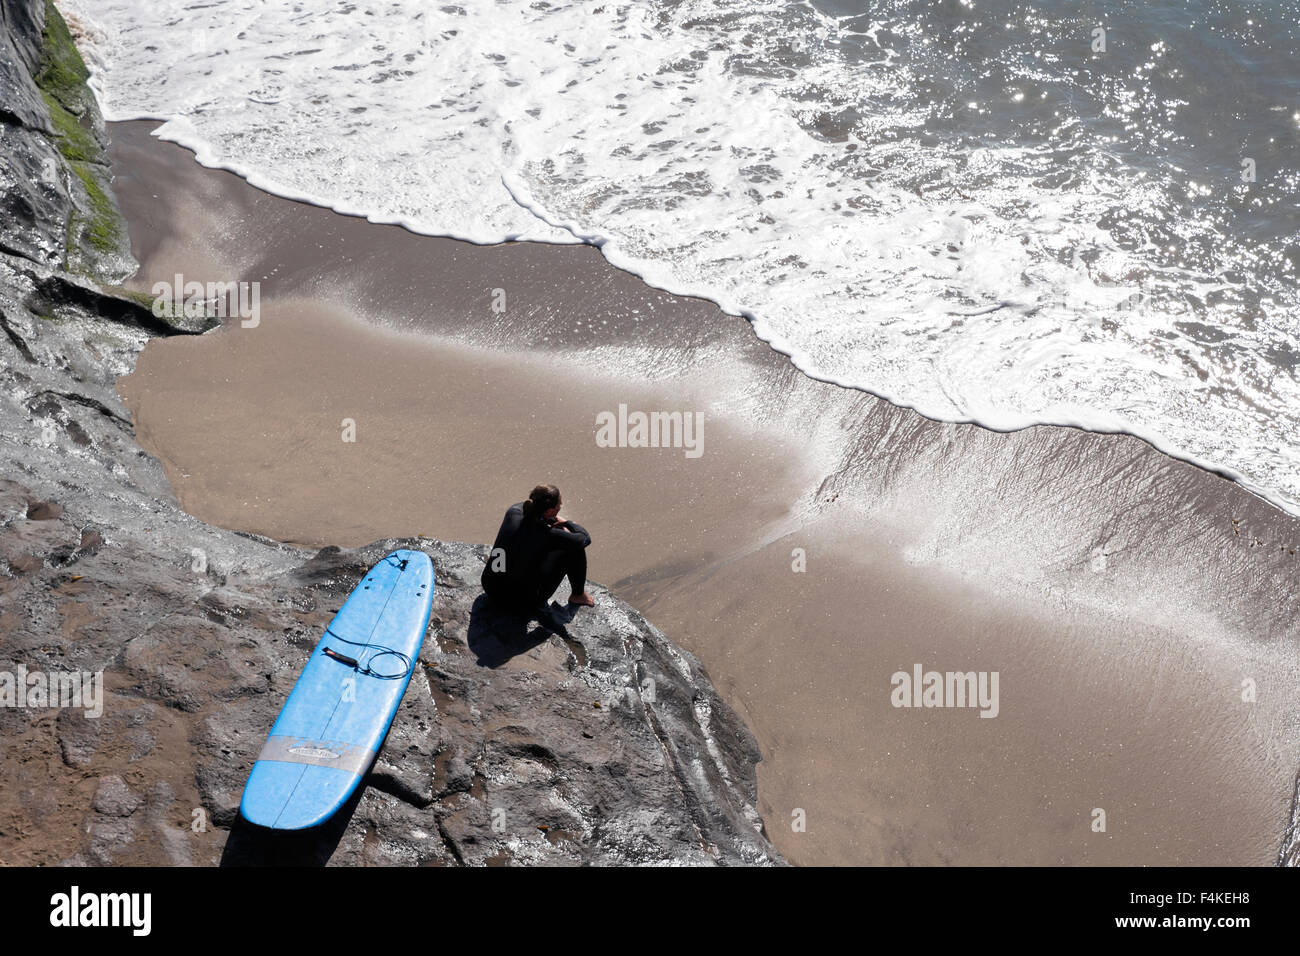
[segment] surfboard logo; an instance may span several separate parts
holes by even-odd
[[[375,757],[375,752],[366,747],[336,740],[316,740],[302,737],[271,735],[259,755],[259,761],[274,761],[327,767],[358,774],[363,774]]]
[[[288,747],[289,752],[297,755],[329,760],[338,759],[342,754],[322,747],[304,746]]]

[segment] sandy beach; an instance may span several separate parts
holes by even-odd
[[[566,512],[593,532],[590,573],[701,659],[719,690],[759,738],[759,809],[772,842],[794,864],[1273,864],[1291,811],[1300,745],[1300,669],[1296,659],[1300,522],[1219,477],[1161,454],[1137,438],[1044,426],[1006,434],[929,420],[866,394],[810,380],[753,335],[748,323],[700,300],[670,296],[607,264],[595,247],[516,243],[488,247],[420,235],[271,196],[148,135],[153,123],[113,124],[114,183],[142,269],[128,284],[142,293],[172,279],[260,282],[260,313],[254,326],[233,319],[202,337],[153,340],[119,386],[141,445],[161,460],[183,509],[209,523],[303,545],[357,546],[392,534],[489,543],[506,508],[543,480],[563,489]],[[920,670],[998,675],[996,717],[969,706],[895,707],[893,676]],[[601,447],[597,420],[620,409],[702,415],[700,455],[681,447]]]

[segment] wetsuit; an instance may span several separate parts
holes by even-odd
[[[574,595],[584,594],[587,568],[585,549],[592,541],[586,529],[568,520],[563,527],[557,527],[546,519],[525,517],[522,502],[508,508],[480,579],[484,590],[495,599],[524,608],[532,608],[547,602],[567,575]]]

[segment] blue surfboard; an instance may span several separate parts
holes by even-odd
[[[427,629],[434,590],[433,564],[428,556],[420,551],[400,550],[390,553],[367,573],[334,617],[297,680],[252,769],[241,799],[241,813],[248,822],[271,829],[296,830],[321,825],[348,801],[373,762],[408,685]]]

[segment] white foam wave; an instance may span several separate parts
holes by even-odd
[[[1118,165],[1105,148],[1079,149],[1066,106],[1049,100],[1049,79],[1029,68],[999,102],[969,103],[968,111],[1056,111],[1063,144],[947,144],[933,135],[934,114],[918,91],[926,80],[899,50],[929,42],[904,19],[832,18],[805,4],[758,0],[694,0],[653,3],[469,0],[435,6],[421,0],[277,2],[253,0],[60,0],[89,26],[98,91],[109,119],[165,118],[159,136],[192,148],[201,164],[230,170],[268,191],[418,231],[489,243],[511,239],[596,243],[611,262],[673,292],[707,297],[752,321],[759,335],[813,376],[876,393],[932,417],[1013,429],[1043,422],[1138,434],[1164,450],[1224,473],[1281,506],[1300,513],[1300,381],[1260,358],[1269,348],[1300,346],[1295,296],[1268,297],[1243,323],[1236,279],[1166,268],[1152,249],[1121,241],[1099,224],[1118,209],[1159,210],[1170,206],[1171,180]],[[1186,300],[1219,304],[1227,339],[1196,336],[1214,310],[1187,313]]]

